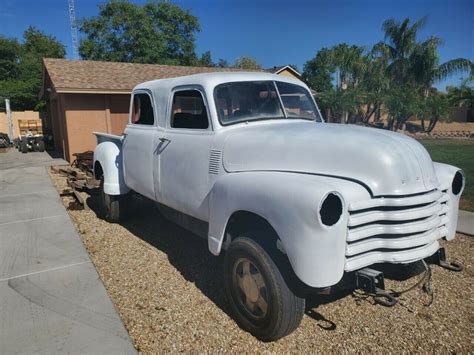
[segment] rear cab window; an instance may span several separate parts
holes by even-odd
[[[178,90],[174,93],[173,97],[170,121],[170,127],[178,129],[198,129],[207,130],[209,127],[209,119],[202,93],[198,90],[194,89]]]
[[[144,125],[153,126],[155,122],[154,111],[150,94],[143,92],[138,92],[133,94],[132,107],[131,112],[130,123],[134,125]]]

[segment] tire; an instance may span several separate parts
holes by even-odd
[[[44,152],[45,150],[45,142],[43,140],[39,140],[41,141],[37,142],[37,148],[39,152]]]
[[[126,219],[127,211],[127,195],[109,195],[104,192],[104,181],[103,177],[100,181],[100,185],[102,205],[104,216],[107,221],[111,223],[118,223]]]
[[[236,321],[241,328],[249,332],[259,339],[265,341],[274,341],[291,333],[299,326],[305,310],[305,299],[295,295],[287,285],[279,269],[272,258],[262,246],[252,239],[242,236],[232,241],[225,257],[224,278],[226,294],[232,312]]]
[[[20,148],[22,153],[27,153],[29,149],[28,148],[28,144],[26,139],[22,140],[21,139]]]

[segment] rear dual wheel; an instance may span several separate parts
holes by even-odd
[[[305,309],[305,299],[297,295],[290,289],[285,281],[279,268],[286,267],[282,265],[277,265],[271,256],[274,252],[263,247],[254,240],[243,236],[233,240],[226,253],[225,268],[225,284],[227,298],[236,321],[240,327],[264,341],[273,341],[283,337],[294,331],[300,323]]]
[[[117,223],[126,219],[128,206],[128,195],[110,195],[104,192],[104,181],[103,177],[100,181],[101,198],[103,211],[105,219],[109,222],[113,223]]]

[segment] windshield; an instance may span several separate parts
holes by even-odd
[[[227,125],[245,121],[271,119],[288,119],[295,118],[311,120],[322,121],[318,111],[309,93],[304,87],[290,83],[267,81],[253,82],[235,82],[222,84],[216,87],[215,92],[215,96],[216,106],[220,122],[224,125]]]

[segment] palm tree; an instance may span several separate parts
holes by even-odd
[[[437,49],[443,42],[440,38],[433,36],[426,40],[421,42],[417,42],[417,36],[419,31],[426,23],[427,18],[426,16],[410,24],[410,18],[405,18],[403,22],[399,22],[393,19],[389,19],[384,22],[382,27],[385,34],[385,42],[378,43],[375,47],[380,53],[383,53],[389,57],[390,62],[387,68],[387,72],[398,85],[405,85],[411,83],[419,84],[424,89],[425,96],[433,84],[455,74],[470,71],[472,63],[467,59],[459,58],[440,64]]]

